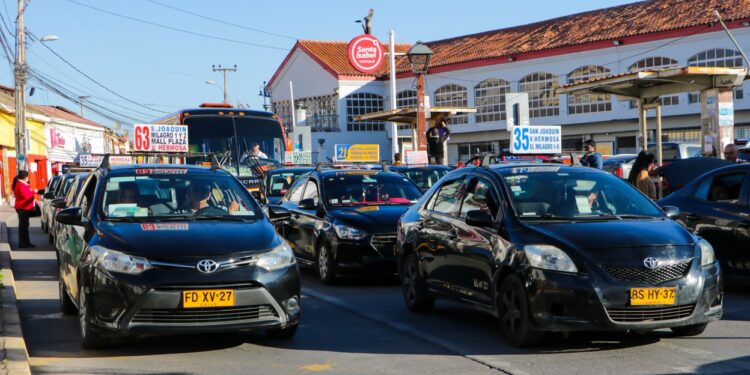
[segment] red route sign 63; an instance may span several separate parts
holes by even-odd
[[[358,36],[351,40],[348,46],[348,57],[350,65],[362,73],[373,73],[382,65],[384,53],[383,47],[376,37],[366,34]]]

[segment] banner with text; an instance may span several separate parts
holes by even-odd
[[[379,162],[380,158],[379,153],[379,144],[335,144],[334,162]]]
[[[293,151],[291,152],[285,152],[285,164],[312,164],[312,151]]]
[[[188,127],[184,125],[166,125],[144,124],[134,124],[134,150],[144,152],[167,152],[184,153],[188,152]]]
[[[429,162],[428,156],[426,151],[405,150],[404,164],[411,165],[428,164]]]
[[[512,129],[510,144],[512,154],[552,154],[561,153],[561,126],[514,126]]]

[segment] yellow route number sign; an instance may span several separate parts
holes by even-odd
[[[334,162],[355,162],[376,163],[380,161],[379,148],[379,144],[335,144]]]

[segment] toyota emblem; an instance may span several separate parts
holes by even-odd
[[[219,268],[219,264],[213,260],[207,259],[198,262],[196,267],[198,271],[199,271],[203,273],[211,273],[215,272]]]
[[[656,258],[652,257],[648,257],[644,259],[643,263],[646,268],[653,270],[659,268],[659,262]]]

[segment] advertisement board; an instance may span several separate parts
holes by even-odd
[[[134,124],[134,150],[142,152],[167,152],[184,153],[188,152],[188,130],[186,125],[166,125],[144,124]]]
[[[335,144],[334,151],[334,162],[371,162],[376,163],[380,161],[379,150],[379,144]]]
[[[404,164],[409,165],[424,165],[429,163],[428,155],[426,151],[422,151],[406,150],[404,158]]]
[[[312,151],[302,151],[296,150],[294,151],[285,153],[285,164],[312,164]]]
[[[354,38],[349,42],[348,49],[348,57],[350,65],[362,73],[372,73],[378,70],[384,61],[384,54],[382,45],[378,39],[368,34],[363,34]]]

